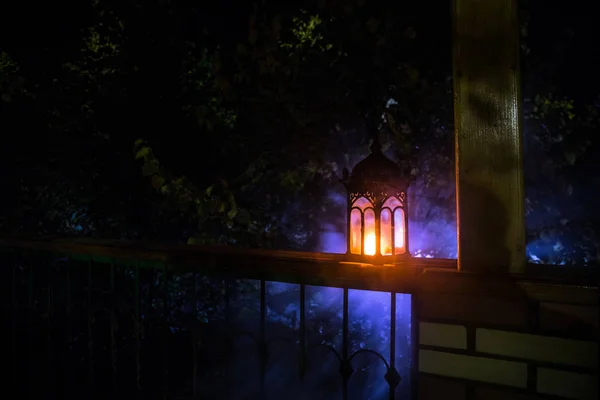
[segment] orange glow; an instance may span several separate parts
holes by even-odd
[[[373,209],[367,209],[364,213],[364,232],[365,236],[364,245],[364,254],[367,255],[371,255],[371,256],[376,254],[376,237],[377,239],[376,232],[375,213]]]
[[[388,209],[384,209],[381,211],[380,224],[380,247],[382,255],[392,255],[392,233],[391,214]]]
[[[350,241],[350,252],[353,254],[361,254],[362,240],[361,223],[361,219],[362,219],[360,210],[354,208],[351,213],[350,224],[350,232],[351,236]]]
[[[363,211],[364,211],[368,208],[373,207],[372,203],[364,197],[359,197],[361,198],[356,199],[351,207],[358,208]]]
[[[404,227],[404,212],[400,209],[396,209],[394,213],[394,222],[395,232],[394,245],[395,249],[394,254],[401,254],[405,252],[404,239],[405,239],[404,234],[405,236]]]
[[[367,234],[365,238],[365,255],[371,255],[371,256],[376,254],[376,236],[374,232],[367,233]]]
[[[371,203],[365,198],[361,197],[354,202],[352,206],[357,208],[352,209],[350,217],[350,237],[349,239],[350,253],[355,254],[361,254],[372,256],[378,254],[377,249],[379,244],[380,254],[384,256],[398,255],[406,252],[405,237],[405,229],[404,212],[398,199],[391,197],[386,201],[380,213],[379,224],[380,231],[376,233],[376,221],[375,212]]]

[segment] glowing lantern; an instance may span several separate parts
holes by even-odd
[[[345,186],[348,193],[348,254],[378,258],[394,259],[398,256],[409,256],[408,239],[408,225],[407,192],[409,180],[398,165],[384,155],[375,134],[370,155],[356,165],[352,172],[344,171],[344,176],[341,181]]]

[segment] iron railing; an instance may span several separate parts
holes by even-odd
[[[368,391],[370,398],[411,398],[411,376],[416,360],[410,345],[410,334],[397,340],[399,330],[413,332],[417,325],[405,318],[397,324],[397,293],[411,292],[409,275],[414,275],[427,264],[442,266],[450,261],[426,260],[406,268],[344,264],[344,256],[285,252],[241,251],[217,248],[208,250],[192,246],[166,247],[145,247],[55,240],[0,243],[5,274],[3,296],[4,321],[9,321],[11,336],[5,344],[9,348],[13,393],[20,398],[109,398],[129,396],[146,399],[200,398],[204,399],[323,398],[363,398]],[[350,306],[349,295],[355,289],[384,290],[390,294],[386,311],[387,349],[373,349],[351,342]],[[341,312],[330,313],[331,321],[341,314],[341,328],[324,328],[310,320],[309,309],[314,302],[315,285],[341,288]],[[270,317],[269,288],[273,281],[294,283],[279,295],[297,297],[297,309],[292,319],[275,321]],[[377,371],[382,379],[374,383],[372,373],[366,379],[364,371]],[[332,358],[316,358],[314,354],[325,350]],[[358,360],[368,355],[380,365]],[[293,371],[285,374],[278,370],[285,364]],[[280,341],[285,349],[274,350]]]
[[[424,269],[456,268],[455,260],[413,259],[403,265],[379,266],[350,263],[345,255],[180,246],[145,245],[81,240],[9,240],[0,238],[0,253],[3,324],[5,334],[3,360],[11,380],[5,390],[15,398],[69,399],[73,398],[204,399],[366,399],[406,399],[415,397],[416,357],[410,338],[416,336],[416,311],[408,305],[409,312],[399,319],[397,309],[407,310],[406,294],[418,296],[418,279]],[[386,297],[382,313],[366,317],[367,322],[376,322],[387,346],[376,346],[377,340],[357,342],[352,315],[366,299],[353,296],[356,290],[378,291]],[[518,281],[534,273],[536,280],[580,284],[598,282],[596,269],[561,269],[545,266],[530,266]],[[277,310],[278,304],[295,305],[290,318]],[[329,314],[320,320],[315,308],[328,302]]]

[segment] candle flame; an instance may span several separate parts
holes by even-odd
[[[376,253],[376,235],[373,233],[368,233],[365,238],[364,249],[364,254],[367,255],[375,255]]]

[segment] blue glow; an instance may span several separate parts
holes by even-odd
[[[338,288],[307,286],[305,290],[307,367],[304,376],[300,379],[298,354],[300,333],[300,285],[267,281],[266,289],[267,324],[265,332],[268,344],[268,356],[266,388],[268,398],[283,398],[294,392],[298,398],[319,398],[330,399],[341,398],[342,382],[339,370],[339,360],[333,350],[342,356],[343,290]],[[350,398],[375,400],[389,398],[389,387],[384,377],[386,370],[384,362],[376,356],[363,350],[368,349],[378,352],[389,364],[390,360],[390,329],[391,293],[349,290],[348,300],[349,318],[349,334],[348,357],[358,352],[352,359],[353,374],[349,381]],[[253,398],[259,389],[259,369],[260,365],[256,343],[247,335],[239,335],[236,340],[235,358],[228,363],[229,374],[228,393],[232,398]],[[411,296],[407,294],[396,294],[396,343],[395,366],[402,378],[401,384],[396,388],[397,398],[409,398],[412,356],[411,351]],[[258,293],[253,293],[254,302],[250,301],[248,309],[240,314],[238,326],[255,337],[259,337],[259,312],[256,308]]]
[[[437,207],[436,213],[429,212],[423,216],[418,216],[411,215],[409,219],[409,245],[412,255],[416,257],[457,259],[457,245],[456,222],[449,213]],[[342,212],[340,215],[332,216],[329,221],[323,224],[319,237],[319,246],[316,250],[321,252],[342,254],[346,252],[346,219]],[[337,192],[331,192],[327,199],[345,212],[346,208],[345,197]],[[420,207],[429,210],[436,208],[425,198],[420,198]],[[428,219],[431,214],[435,214],[432,218]]]

